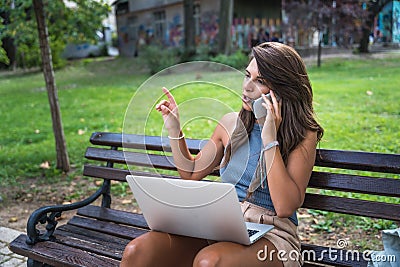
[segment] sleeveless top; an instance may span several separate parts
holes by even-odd
[[[262,148],[262,143],[261,134],[262,126],[258,124],[254,124],[254,127],[248,139],[248,141],[241,145],[233,155],[227,165],[226,165],[220,169],[220,176],[222,181],[234,184],[240,201],[243,201],[246,197],[248,188],[255,173]],[[259,186],[253,193],[251,197],[247,201],[254,204],[275,212],[275,211],[270,194],[267,181],[265,181],[263,187]],[[298,225],[296,210],[289,218],[295,225]]]

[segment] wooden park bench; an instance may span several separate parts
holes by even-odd
[[[159,151],[170,151],[168,140],[153,136],[124,135],[124,146],[122,142],[122,134],[114,133],[97,132],[92,134],[85,156],[91,163],[84,166],[83,175],[104,179],[102,186],[92,195],[83,201],[71,204],[42,207],[32,213],[27,224],[27,234],[20,235],[9,246],[13,252],[28,257],[28,266],[118,266],[125,246],[133,239],[149,231],[145,219],[141,214],[112,209],[110,192],[111,180],[124,181],[129,171],[125,164],[134,166],[134,173],[142,175],[152,175],[152,171],[169,170],[171,175],[164,176],[178,178],[171,155]],[[315,168],[309,183],[309,188],[322,189],[395,197],[400,197],[400,179],[386,178],[400,173],[400,155],[336,150],[318,149],[315,165],[323,168]],[[307,193],[303,206],[305,208],[338,213],[400,221],[400,204],[394,204],[318,194],[319,190],[310,190],[314,193]],[[367,266],[367,259],[362,255],[332,247],[336,253],[329,256],[329,248],[310,244],[302,244],[306,266],[363,266]],[[65,224],[57,227],[57,218],[64,211],[77,209],[76,215]],[[192,153],[196,153],[199,147],[205,143],[200,140],[186,139]],[[365,171],[362,175],[346,174],[347,170]],[[101,206],[91,205],[94,201],[102,196]],[[124,153],[122,147],[132,149]],[[42,224],[46,224],[42,230],[38,230]],[[219,175],[216,171],[213,175]]]

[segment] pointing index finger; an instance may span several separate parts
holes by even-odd
[[[170,102],[172,104],[176,105],[176,103],[174,98],[170,92],[166,87],[163,87],[162,89],[165,94]]]

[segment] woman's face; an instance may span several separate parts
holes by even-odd
[[[243,83],[243,96],[242,94],[243,108],[246,110],[251,111],[251,105],[254,100],[258,98],[263,94],[267,94],[270,90],[267,86],[265,80],[260,76],[257,64],[254,57],[250,62],[245,71],[245,75]]]

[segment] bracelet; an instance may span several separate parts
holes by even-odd
[[[185,135],[183,132],[182,135],[179,137],[172,137],[168,135],[168,138],[172,140],[179,140],[184,138],[185,136]]]
[[[272,147],[279,146],[279,142],[277,141],[273,141],[269,143],[262,149],[262,152],[266,151],[272,148]]]

